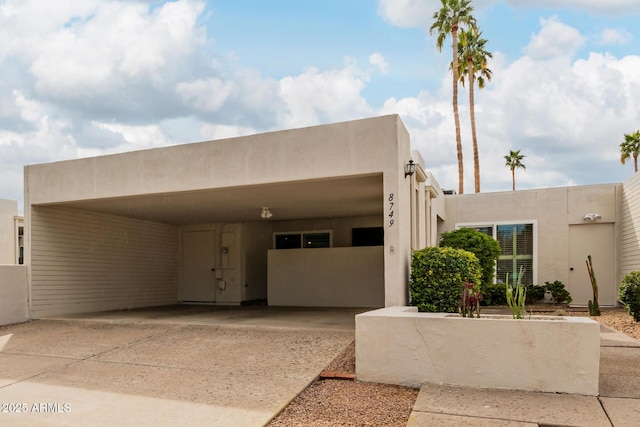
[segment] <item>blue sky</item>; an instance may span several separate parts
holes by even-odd
[[[450,50],[438,52],[428,31],[439,0],[411,0],[235,1],[225,0],[125,1],[101,0],[0,0],[0,197],[22,201],[22,169],[24,165],[299,127],[394,113],[401,115],[411,135],[413,147],[421,151],[427,165],[444,188],[457,188],[457,172],[449,70]],[[475,16],[493,54],[493,81],[476,95],[476,111],[481,160],[482,191],[507,191],[512,185],[502,157],[512,149],[521,149],[527,170],[516,172],[517,188],[527,188],[619,182],[633,175],[632,165],[620,165],[618,145],[625,134],[640,128],[640,62],[638,49],[640,4],[637,0],[474,0]],[[465,161],[465,191],[473,192],[473,172],[466,89],[461,89],[459,100]]]

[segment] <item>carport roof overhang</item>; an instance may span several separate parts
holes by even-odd
[[[260,216],[262,207],[268,207],[273,215],[271,221],[322,218],[383,215],[383,181],[382,174],[363,175],[277,183],[154,194],[145,194],[99,199],[73,201],[51,204],[133,218],[178,226],[211,223],[263,221]]]

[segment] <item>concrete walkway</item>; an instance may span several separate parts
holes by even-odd
[[[413,409],[407,427],[438,427],[453,426],[457,427],[470,426],[477,427],[534,426],[635,427],[640,426],[640,342],[603,325],[601,331],[600,376],[599,397],[594,397],[559,394],[477,389],[429,384],[423,385]]]
[[[23,426],[239,426],[259,426],[264,424],[310,383],[354,338],[354,310],[306,310],[302,309],[183,307],[106,313],[42,320],[0,328],[0,425]]]

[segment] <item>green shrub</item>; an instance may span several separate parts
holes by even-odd
[[[626,310],[633,318],[636,322],[640,322],[640,272],[636,271],[630,273],[623,278],[619,292],[619,299],[624,305]]]
[[[545,286],[530,284],[529,285],[525,285],[527,294],[527,304],[533,304],[540,300],[544,298],[546,290]]]
[[[413,253],[412,262],[411,281],[409,285],[412,305],[417,306],[419,311],[426,312],[457,312],[462,291],[462,282],[479,283],[482,273],[480,265],[476,257],[473,253],[461,249],[449,248],[429,247]]]
[[[442,233],[441,239],[439,245],[441,247],[449,247],[467,250],[475,254],[482,268],[482,275],[479,283],[484,293],[486,285],[493,283],[495,264],[500,254],[499,242],[486,234],[471,228],[462,228],[454,231]]]
[[[545,282],[545,286],[546,290],[550,291],[553,297],[555,303],[564,303],[562,302],[570,303],[572,302],[572,298],[569,292],[565,288],[563,283],[557,280],[553,282]]]
[[[483,302],[487,305],[507,305],[505,289],[505,285],[501,284],[489,284],[484,286],[483,298]]]

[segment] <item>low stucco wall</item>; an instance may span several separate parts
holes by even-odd
[[[28,293],[26,275],[26,266],[22,265],[0,265],[0,326],[3,325],[19,323],[29,320],[28,311]]]
[[[384,270],[383,247],[343,247],[333,248],[271,250],[268,253],[268,304],[274,306],[354,307],[381,307],[385,305],[384,284]]]
[[[455,314],[433,313],[418,313],[416,307],[391,307],[356,315],[356,367],[358,380],[418,387],[425,382],[472,387],[598,395],[600,345],[599,324],[589,318],[539,316],[534,320],[515,320],[508,316],[494,316],[477,319],[463,318]]]

